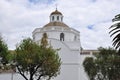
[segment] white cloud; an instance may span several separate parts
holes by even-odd
[[[46,2],[39,2],[38,4],[34,4],[32,3],[28,0],[0,0],[0,31],[8,44],[10,49],[15,49],[15,47],[16,43],[21,42],[19,41],[25,37],[31,37],[32,35],[32,31],[36,28],[41,27],[48,23],[49,21],[49,14],[55,9],[55,5],[57,2],[58,6],[58,10],[62,12],[64,16],[64,22],[71,27],[72,27],[80,31],[81,33],[81,43],[83,48],[86,49],[96,49],[101,46],[106,47],[111,46],[111,39],[109,36],[108,32],[109,32],[108,28],[110,27],[112,18],[116,15],[120,13],[120,8],[119,6],[120,0],[57,0],[49,4],[49,0],[46,0]],[[92,29],[88,29],[89,24],[90,25],[93,25]]]

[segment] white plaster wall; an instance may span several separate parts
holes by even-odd
[[[38,32],[34,34],[35,41],[37,41],[41,39],[43,34],[43,33],[47,33],[49,39],[50,38],[56,39],[60,40],[60,33],[64,33],[64,41],[71,41],[69,42],[74,41],[75,41],[75,38],[76,34],[72,32],[68,31],[62,31],[50,30],[52,31],[48,31]],[[78,39],[76,40],[79,41]],[[76,37],[78,38],[78,36]]]
[[[54,49],[59,49],[60,47],[60,51],[58,51],[59,56],[60,56],[63,63],[72,63],[79,64],[79,56],[80,56],[79,52],[80,54],[79,50],[75,51],[70,49],[68,45],[67,45],[63,42],[56,39],[49,39],[50,44],[52,45]]]
[[[79,50],[80,53],[80,41],[74,41],[68,42],[70,41],[64,41],[64,43],[68,46],[70,46],[68,47],[72,50]]]
[[[51,32],[46,32],[48,36],[48,38],[52,38],[60,40],[60,33],[62,32],[54,31],[49,31]]]
[[[62,65],[61,68],[60,76],[59,74],[56,78],[52,79],[54,80],[81,80],[79,79],[79,75],[78,68],[79,70],[79,65]]]
[[[41,39],[43,34],[44,33],[39,33],[41,32],[37,33],[33,36],[35,37],[34,40],[35,41],[37,41]]]
[[[75,34],[74,34],[70,32],[64,32],[65,36],[65,41],[73,41],[74,39]]]
[[[59,52],[58,53],[62,61],[61,70],[59,71],[61,71],[59,76],[58,76],[53,80],[80,80],[80,70],[79,72],[80,68],[80,63],[79,58],[80,60],[80,54],[79,50],[71,50],[65,43],[60,41],[56,39],[49,39],[50,44],[56,49],[61,48]]]

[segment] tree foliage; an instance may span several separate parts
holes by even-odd
[[[118,56],[117,51],[111,48],[106,49],[104,48],[99,48],[99,53],[95,53],[94,57],[88,57],[84,60],[83,64],[85,71],[90,79],[91,80],[97,80],[95,79],[100,80],[119,80],[120,78],[120,56]]]
[[[110,33],[109,31],[111,38],[113,35],[113,41],[112,39],[113,43],[113,46],[117,49],[119,50],[119,54],[120,52],[120,14],[119,14],[115,16],[116,17],[111,20],[115,23],[110,27]]]
[[[53,77],[56,77],[59,73],[60,69],[61,61],[58,55],[56,50],[55,50],[50,46],[46,45],[46,42],[45,43],[43,42],[48,40],[47,39],[47,34],[44,34],[40,45],[36,44],[32,39],[28,38],[29,39],[24,39],[18,46],[15,51],[16,51],[16,65],[19,72],[26,80],[34,80],[35,77],[36,80],[40,80],[44,78],[47,80],[49,80]],[[31,76],[29,77],[30,78],[26,77],[26,74],[27,73]]]
[[[85,59],[83,64],[84,66],[84,68],[90,79],[90,80],[94,80],[95,75],[96,77],[97,70],[96,72],[97,69],[94,63],[94,59],[91,57],[86,57],[86,59]]]
[[[0,36],[0,51],[1,63],[4,65],[8,63],[7,55],[9,54],[8,48],[7,45],[3,40],[2,36]]]

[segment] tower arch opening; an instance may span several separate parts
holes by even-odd
[[[64,41],[64,33],[60,33],[60,41]]]

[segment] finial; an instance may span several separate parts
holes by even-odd
[[[57,9],[58,3],[57,5],[56,3],[56,11]]]

